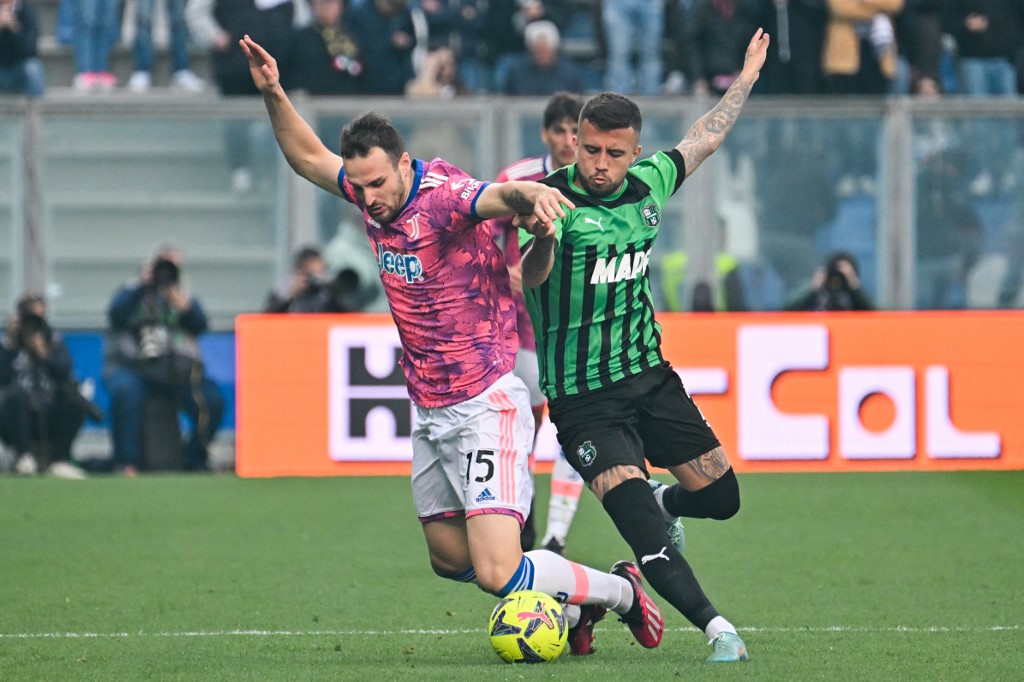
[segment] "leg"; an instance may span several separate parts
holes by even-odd
[[[644,453],[658,466],[669,466],[686,461],[693,456],[686,453],[718,443],[671,367],[664,365],[612,386],[577,397],[563,398],[552,402],[551,411],[563,450],[573,467],[580,472],[632,550],[645,577],[657,592],[712,640],[724,630],[735,631],[719,614],[704,593],[689,564],[672,543],[667,533],[664,516],[647,481]]]
[[[663,40],[665,10],[663,0],[649,0],[637,8],[641,39],[638,46],[638,53],[639,62],[637,91],[645,95],[655,95],[659,93],[662,76],[662,65],[661,48]]]
[[[170,27],[170,49],[172,60],[172,71],[176,72],[188,69],[190,65],[189,49],[189,33],[185,18],[185,8],[187,0],[167,0],[167,8]]]
[[[601,6],[602,25],[608,48],[607,69],[605,79],[605,87],[609,90],[625,93],[635,92],[631,62],[631,54],[635,34],[630,13],[620,2],[604,2]]]
[[[104,381],[110,397],[110,412],[111,436],[113,448],[113,463],[115,467],[137,468],[141,459],[142,445],[142,425],[143,405],[147,391],[146,383],[136,373],[122,366],[115,366],[104,372]]]
[[[50,455],[51,461],[68,461],[71,457],[71,449],[74,441],[85,420],[85,406],[83,400],[74,387],[66,386],[59,390],[54,405],[50,408],[47,419],[49,429]]]
[[[155,0],[136,0],[135,33],[133,48],[133,58],[134,70],[150,73],[152,69],[154,60],[154,51],[152,35],[152,25]]]
[[[224,409],[224,401],[215,383],[207,377],[202,377],[197,385],[186,387],[179,398],[179,408],[184,410],[192,424],[192,434],[185,445],[183,461],[186,470],[203,470],[208,468],[208,448],[221,422]]]
[[[519,546],[520,529],[532,498],[533,485],[527,462],[533,431],[526,388],[519,379],[507,374],[480,396],[451,407],[430,410],[417,408],[413,436],[413,492],[416,509],[425,529],[433,569],[440,575],[461,581],[474,581],[484,590],[500,597],[522,589],[533,589],[549,594],[566,605],[570,624],[578,625],[581,620],[579,605],[599,607],[625,613],[633,603],[633,588],[627,580],[570,562],[551,552],[539,550],[523,554]],[[589,630],[578,641],[585,644],[588,653],[591,638]],[[600,618],[588,617],[583,621],[591,625]]]
[[[583,479],[569,464],[564,455],[560,453],[554,463],[551,482],[551,493],[547,521],[547,526],[542,542],[543,548],[562,554],[564,550],[568,533],[577,510],[583,487]]]

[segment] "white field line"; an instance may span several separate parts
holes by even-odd
[[[457,635],[479,635],[482,629],[413,629],[391,630],[309,630],[299,631],[281,630],[235,629],[231,630],[161,632],[53,632],[31,633],[0,633],[0,640],[33,639],[83,639],[144,637],[153,638],[251,637],[311,637],[326,636],[339,637],[362,636]],[[939,626],[926,627],[908,626],[876,627],[827,626],[821,627],[748,627],[740,628],[741,633],[798,634],[804,633],[811,634],[848,633],[861,634],[894,633],[928,634],[935,633],[983,633],[1022,630],[1022,625],[996,625],[992,626],[959,627]],[[693,628],[665,628],[670,631],[693,632]]]

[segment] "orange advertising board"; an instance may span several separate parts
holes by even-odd
[[[738,472],[1024,469],[1024,313],[1006,311],[964,312],[661,314],[663,349],[722,442],[731,463]],[[388,315],[244,315],[237,320],[237,472],[246,477],[399,474],[409,472],[411,409],[400,368],[398,336]],[[554,430],[546,423],[537,444],[538,461],[549,461],[558,453]]]

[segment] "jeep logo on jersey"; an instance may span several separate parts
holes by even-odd
[[[646,206],[641,209],[642,215],[647,225],[651,227],[658,227],[661,221],[657,206],[653,204]]]
[[[596,448],[592,444],[590,440],[586,441],[577,448],[577,454],[583,466],[589,466],[595,461],[597,454]]]
[[[619,257],[610,259],[602,258],[596,259],[590,282],[592,284],[605,284],[635,279],[646,272],[649,264],[648,252],[641,251],[633,254],[626,253]]]
[[[380,272],[404,277],[408,284],[423,279],[424,273],[422,263],[417,256],[390,252],[383,249],[383,244],[377,243],[377,258],[378,268]]]

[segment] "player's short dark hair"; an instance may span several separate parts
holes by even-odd
[[[340,151],[343,159],[348,159],[368,156],[373,148],[381,148],[387,155],[393,164],[397,164],[405,150],[405,144],[401,135],[385,114],[370,112],[361,115],[349,122],[342,130],[340,144]]]
[[[300,270],[306,266],[310,261],[317,260],[322,258],[322,254],[318,248],[314,246],[304,246],[297,251],[293,258],[293,269]]]
[[[605,92],[593,96],[585,103],[580,113],[579,122],[588,121],[599,130],[604,131],[618,130],[624,128],[631,128],[639,135],[642,128],[642,115],[637,104],[627,97],[617,93]]]
[[[548,101],[543,114],[543,127],[546,129],[566,119],[577,122],[583,105],[582,98],[572,93],[562,91],[554,94]]]

